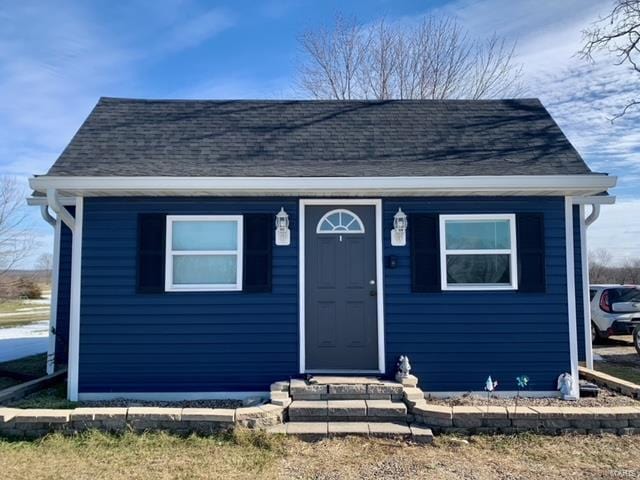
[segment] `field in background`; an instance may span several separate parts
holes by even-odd
[[[47,284],[43,289],[42,298],[33,300],[25,299],[12,299],[0,300],[0,328],[4,328],[25,325],[49,319],[50,299],[51,293]]]

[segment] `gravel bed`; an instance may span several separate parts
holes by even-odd
[[[220,408],[235,409],[243,406],[243,402],[239,400],[202,400],[180,401],[149,401],[122,399],[112,399],[114,400],[96,401],[83,401],[78,403],[78,407],[166,407],[189,408]]]
[[[603,388],[602,387],[597,398],[587,397],[582,398],[577,401],[565,401],[559,398],[525,398],[521,397],[518,402],[518,406],[568,406],[591,407],[635,406],[640,408],[640,401],[634,399]],[[455,406],[515,406],[515,398],[508,398],[492,397],[488,400],[486,396],[478,396],[464,395],[464,396],[453,398],[426,398],[427,402],[440,405]]]

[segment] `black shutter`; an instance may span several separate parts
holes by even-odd
[[[518,264],[518,292],[545,292],[546,288],[545,259],[545,246],[544,215],[540,213],[516,214],[517,242]]]
[[[441,290],[440,273],[439,215],[431,214],[410,214],[408,221],[408,227],[410,240],[411,254],[411,268],[412,292],[436,292]]]
[[[140,293],[157,293],[164,292],[165,272],[165,248],[166,226],[166,214],[138,214],[137,262],[137,291]]]
[[[244,229],[243,236],[244,240],[243,291],[248,292],[271,292],[272,286],[272,245],[275,233],[275,217],[270,214],[244,214]]]

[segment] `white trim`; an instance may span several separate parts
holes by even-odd
[[[600,195],[596,196],[587,196],[573,197],[573,204],[582,204],[587,205],[585,204],[596,205],[603,205],[614,204],[616,200],[616,196],[610,195]]]
[[[585,204],[580,204],[579,208],[580,212],[580,233],[581,255],[582,285],[583,313],[584,336],[585,348],[585,359],[587,368],[593,369],[593,357],[591,331],[590,304],[590,298],[588,258],[587,241],[586,235],[585,208]]]
[[[571,197],[565,197],[565,223],[566,257],[567,291],[567,298],[569,330],[569,349],[571,369],[571,375],[573,379],[572,397],[579,398],[579,387],[578,356],[577,321],[576,308],[574,250],[573,219],[573,202]]]
[[[57,313],[58,295],[59,264],[60,252],[61,221],[59,217],[55,219],[54,230],[53,253],[52,262],[51,285],[50,312],[48,341],[46,374],[51,375],[55,369],[55,359],[56,337]]]
[[[243,215],[167,215],[166,220],[165,265],[165,292],[221,291],[241,291],[243,287],[242,283],[243,275]],[[237,242],[237,246],[236,250],[215,250],[173,251],[172,244],[173,223],[182,221],[201,222],[216,222],[231,221],[236,222]],[[236,284],[173,284],[173,257],[178,255],[190,256],[201,255],[236,255]]]
[[[144,176],[130,177],[122,176],[102,177],[80,176],[40,176],[29,179],[30,187],[41,193],[52,187],[68,195],[97,196],[148,195],[152,194],[193,196],[219,194],[238,195],[267,194],[292,195],[351,196],[431,194],[450,195],[569,195],[595,195],[615,186],[617,177],[605,175],[590,174],[578,175],[432,176],[368,177],[158,177]]]
[[[444,291],[471,291],[518,290],[517,254],[516,225],[516,218],[515,214],[440,214],[439,219],[440,253],[441,288]],[[449,284],[447,280],[447,271],[446,258],[448,254],[455,255],[486,255],[495,254],[510,255],[510,273],[511,281],[509,285],[497,284]],[[509,220],[510,242],[510,249],[455,249],[449,250],[446,246],[446,222],[449,220]]]
[[[316,229],[316,234],[364,234],[365,230],[364,226],[359,216],[353,212],[347,209],[335,209],[328,212],[318,221]],[[354,218],[346,226],[342,225],[335,225],[327,218],[336,213],[342,215],[346,213]],[[358,230],[335,230],[336,227],[341,227],[346,228],[354,222],[358,225]],[[333,226],[333,230],[331,231],[320,230],[323,222],[326,221]]]
[[[32,196],[27,198],[27,205],[32,206],[38,206],[49,205],[49,203],[46,196]],[[75,206],[75,197],[61,196],[59,199],[59,204],[65,206]]]
[[[81,291],[81,276],[82,268],[81,264],[82,256],[83,208],[83,197],[78,197],[76,201],[74,225],[72,236],[71,281],[70,304],[69,333],[69,348],[67,396],[70,401],[78,401],[78,396],[79,363],[80,323]]]
[[[300,366],[299,373],[312,373],[306,370],[305,353],[305,223],[305,206],[310,205],[375,205],[375,217],[376,229],[375,233],[376,251],[377,316],[378,342],[378,371],[359,371],[341,370],[340,373],[374,373],[385,374],[384,312],[384,290],[383,283],[384,279],[383,262],[382,199],[352,199],[333,198],[329,199],[299,199],[299,240],[300,244],[299,255],[299,328],[300,335],[299,342],[299,360]],[[320,371],[312,370],[318,373]]]
[[[79,401],[96,401],[120,399],[129,400],[162,401],[212,400],[244,400],[249,398],[262,397],[269,398],[269,392],[263,391],[251,391],[247,392],[101,392],[79,393]]]
[[[487,391],[437,391],[433,392],[425,391],[425,399],[432,398],[454,398],[466,396],[476,397],[481,399],[486,400],[487,396]],[[519,393],[521,398],[560,398],[560,395],[558,391],[537,391],[521,390]],[[518,391],[495,391],[491,393],[491,397],[504,398],[512,398],[518,396]]]

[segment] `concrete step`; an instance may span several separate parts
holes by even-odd
[[[352,436],[382,437],[389,438],[399,438],[411,440],[420,443],[431,443],[434,435],[430,429],[420,426],[409,425],[404,422],[290,422],[270,427],[266,430],[271,433],[297,436],[306,440],[320,440],[327,437]]]
[[[367,377],[341,377],[320,377],[313,377],[309,380],[296,379],[291,380],[289,394],[293,400],[392,400],[396,401],[402,400],[403,388],[400,383]]]
[[[368,421],[368,422],[406,420],[407,412],[406,406],[403,402],[387,400],[294,400],[290,405],[288,411],[289,418],[293,421],[304,422],[321,422],[326,421],[337,422]]]

